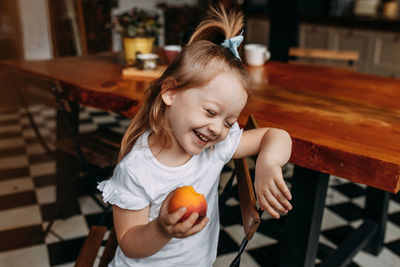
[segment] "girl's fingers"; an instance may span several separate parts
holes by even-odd
[[[187,232],[196,222],[199,216],[199,213],[195,212],[193,212],[187,219],[182,222],[182,232]]]
[[[281,204],[282,205],[286,208],[284,209],[291,210],[292,210],[292,206],[288,199],[284,196],[281,194],[280,193],[278,198],[277,198],[278,200]]]
[[[289,201],[288,200],[279,189],[276,185],[271,188],[271,191],[274,197],[280,204],[286,210],[283,212],[287,213],[287,211],[292,209],[292,207]],[[281,211],[283,210],[278,209]]]
[[[279,219],[280,218],[280,214],[276,211],[268,204],[267,203],[266,208],[267,212],[273,217],[276,219]]]
[[[204,217],[200,222],[196,224],[186,233],[188,237],[189,236],[195,234],[199,232],[205,227],[209,220],[209,218],[208,217]]]
[[[174,230],[177,234],[178,237],[185,237],[187,233],[193,226],[196,222],[199,216],[200,215],[196,212],[193,212],[189,217],[182,222],[178,223],[177,224],[173,226]]]
[[[166,218],[166,222],[168,225],[172,225],[176,224],[179,220],[186,212],[186,207],[182,207],[180,208],[174,212],[167,215]]]
[[[286,198],[286,199],[290,200],[292,199],[292,195],[291,195],[290,191],[284,181],[283,177],[279,177],[281,178],[275,179],[277,186],[280,191]]]
[[[272,193],[267,196],[267,200],[268,202],[274,209],[286,214],[288,210],[278,201],[274,194],[276,193]]]
[[[279,213],[274,210],[267,200],[264,195],[262,195],[258,197],[259,203],[261,207],[265,210],[273,217],[277,219],[279,219],[280,216]]]
[[[180,238],[182,238],[190,236],[199,232],[205,227],[209,220],[206,216],[198,223],[196,223],[198,219],[198,213],[194,213],[185,220],[185,221],[181,223],[174,226],[175,230],[175,237]]]

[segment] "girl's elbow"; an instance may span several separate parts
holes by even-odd
[[[118,240],[118,244],[121,250],[126,257],[134,259],[138,259],[145,258],[152,255],[147,252],[147,251],[142,249],[140,246],[138,247],[136,242],[132,242],[134,243],[128,241],[129,236],[128,238],[125,234],[121,239],[122,240]]]
[[[291,151],[288,153],[291,153],[292,147],[292,139],[288,132],[284,130],[280,130],[281,132],[282,139],[284,139],[285,145],[287,147],[288,151]]]
[[[149,254],[138,251],[133,250],[135,249],[129,248],[125,248],[121,246],[120,247],[120,248],[124,255],[129,258],[136,259],[140,259],[148,257],[152,255],[153,254]]]
[[[291,154],[292,148],[292,139],[288,132],[282,129],[273,129],[274,133],[274,137],[273,140],[277,141],[277,143],[284,151],[288,151],[287,153]]]
[[[280,131],[283,133],[281,133],[283,137],[287,139],[287,141],[291,147],[292,143],[292,139],[290,135],[287,131],[283,130]]]
[[[286,143],[291,146],[292,144],[292,139],[288,132],[282,129],[281,129],[274,128],[270,130],[275,134],[273,135],[279,136],[280,139],[286,141],[284,142],[288,142]]]

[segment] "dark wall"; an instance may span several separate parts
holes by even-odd
[[[298,42],[298,27],[299,23],[298,6],[297,0],[270,0],[270,41],[271,59],[279,61],[288,61],[289,57],[288,56],[289,47],[293,46],[297,46]]]
[[[298,11],[299,15],[313,15],[322,16],[327,14],[330,1],[336,1],[334,0],[297,0],[298,4]]]
[[[318,16],[326,15],[328,12],[329,6],[340,0],[297,0],[298,13],[301,15],[320,15]],[[243,5],[243,9],[247,12],[265,12],[270,15],[271,2],[272,4],[273,0],[245,0]],[[348,0],[346,1],[352,1]],[[285,7],[288,8],[290,7]]]
[[[325,16],[328,12],[328,8],[331,2],[337,0],[256,0],[258,1],[251,0],[245,1],[245,12],[250,13],[261,13],[270,19],[270,41],[271,59],[279,61],[288,61],[289,57],[288,56],[289,47],[298,45],[298,40],[299,18],[301,16],[313,15],[316,16]]]

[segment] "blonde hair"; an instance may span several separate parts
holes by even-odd
[[[164,72],[161,77],[154,81],[145,92],[145,99],[142,105],[127,129],[122,139],[120,152],[118,158],[118,162],[122,160],[131,150],[138,138],[147,130],[151,130],[156,139],[164,148],[171,145],[172,135],[166,117],[166,106],[161,97],[163,92],[162,87],[165,82],[171,79],[175,81],[175,90],[182,90],[206,85],[209,82],[218,74],[224,72],[233,72],[238,75],[244,89],[249,93],[250,88],[248,79],[245,71],[242,62],[233,55],[229,49],[225,48],[220,45],[223,41],[239,34],[243,27],[243,17],[242,13],[236,12],[227,13],[221,5],[218,9],[212,7],[208,13],[208,17],[199,24],[188,43]]]

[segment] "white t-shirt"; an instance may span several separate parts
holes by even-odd
[[[101,182],[97,187],[102,193],[104,201],[117,206],[123,209],[138,210],[150,205],[149,222],[158,216],[161,205],[168,193],[180,186],[192,185],[196,191],[206,196],[208,206],[207,215],[210,220],[204,229],[195,235],[183,239],[174,238],[158,252],[148,258],[136,259],[126,257],[118,246],[113,262],[108,266],[191,266],[211,266],[216,258],[219,230],[218,191],[218,181],[223,167],[232,157],[238,145],[242,132],[237,123],[235,123],[226,138],[211,149],[207,149],[198,155],[192,156],[185,164],[175,167],[164,166],[154,157],[149,148],[148,143],[149,131],[142,135],[137,141],[133,148],[116,167],[113,175],[109,180]]]

